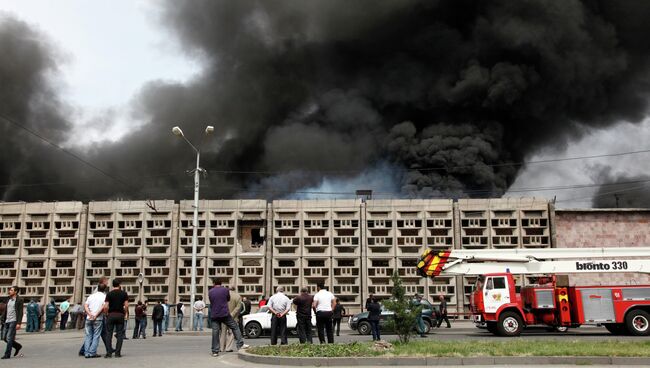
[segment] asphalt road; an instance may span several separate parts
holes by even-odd
[[[38,367],[67,368],[78,365],[86,367],[106,367],[119,365],[129,367],[158,368],[162,366],[202,367],[206,366],[241,367],[251,368],[256,365],[240,361],[235,353],[225,353],[216,358],[210,357],[210,331],[199,332],[170,333],[161,337],[149,337],[145,340],[129,340],[124,342],[123,353],[124,357],[120,359],[85,359],[76,355],[84,337],[82,331],[73,331],[25,334],[22,330],[17,337],[23,345],[24,357],[5,360],[0,363],[1,367]],[[610,335],[604,328],[584,327],[564,333],[550,333],[540,329],[528,331],[522,335],[521,339],[558,339],[613,340],[640,339],[636,337]],[[452,323],[452,329],[435,329],[427,339],[457,340],[499,338],[466,322]],[[341,336],[335,338],[336,342],[369,341],[371,336],[361,336],[347,329],[341,330]],[[253,345],[262,345],[269,344],[269,337],[263,337],[258,339],[247,339],[246,343]],[[384,335],[385,340],[396,339],[395,335]],[[290,343],[298,342],[296,337],[290,337]],[[100,344],[99,353],[104,354],[104,347]],[[650,341],[650,337],[643,337],[642,339]],[[4,348],[4,344],[0,342],[0,348]],[[264,364],[259,367],[269,367]]]

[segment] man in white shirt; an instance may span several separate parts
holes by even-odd
[[[333,294],[327,290],[324,284],[319,284],[318,287],[319,291],[313,296],[313,307],[316,314],[316,319],[318,336],[321,344],[325,344],[325,333],[327,336],[327,343],[334,343],[333,329],[332,322],[333,310],[335,306],[335,298]]]
[[[194,317],[193,330],[197,332],[197,325],[199,331],[203,331],[203,326],[204,310],[206,306],[204,301],[202,300],[202,296],[197,296],[197,300],[195,302],[193,307],[195,313]]]
[[[287,320],[286,315],[289,311],[291,307],[291,301],[284,293],[284,289],[281,285],[276,288],[276,293],[268,301],[267,306],[273,315],[271,322],[271,345],[277,345],[278,332],[281,340],[281,345],[285,345],[288,343],[287,338]]]
[[[84,309],[87,315],[85,326],[84,352],[86,358],[97,358],[101,356],[97,354],[98,343],[102,333],[103,321],[104,316],[103,315],[105,304],[106,292],[106,284],[100,283],[97,290],[88,297],[84,305]]]

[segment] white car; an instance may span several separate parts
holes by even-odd
[[[269,332],[271,328],[271,322],[272,314],[266,305],[258,310],[258,312],[243,316],[243,324],[246,335],[250,338],[257,338],[261,336],[263,332]],[[290,311],[287,315],[287,331],[291,332],[295,330],[297,324],[296,311]],[[316,327],[316,320],[315,315],[313,312],[311,321],[312,327]]]

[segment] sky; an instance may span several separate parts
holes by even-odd
[[[483,123],[460,124],[454,108],[434,106],[441,116],[452,116],[454,128],[445,120],[401,122],[384,121],[398,110],[390,104],[415,105],[417,111],[421,102],[415,92],[400,90],[403,80],[417,89],[419,81],[408,77],[422,74],[416,62],[398,53],[384,65],[375,65],[365,70],[331,52],[338,44],[353,43],[386,19],[408,19],[408,3],[384,2],[370,11],[361,2],[342,12],[335,2],[278,3],[278,6],[255,2],[198,2],[129,0],[0,0],[0,11],[29,24],[55,54],[57,71],[50,78],[64,104],[70,108],[66,117],[73,126],[62,140],[63,146],[76,149],[101,167],[113,167],[111,160],[125,159],[115,152],[124,152],[147,141],[146,129],[157,129],[152,145],[174,144],[174,152],[182,152],[178,142],[166,141],[169,127],[197,117],[223,118],[217,127],[223,137],[207,148],[208,167],[279,173],[253,180],[211,178],[212,185],[236,187],[228,195],[254,196],[281,188],[296,192],[294,198],[323,198],[310,192],[352,191],[363,186],[398,197],[401,194],[455,196],[457,193],[472,192],[472,185],[494,183],[489,192],[508,196],[534,196],[555,199],[558,207],[590,207],[597,198],[610,199],[614,194],[598,184],[645,179],[650,172],[650,153],[526,165],[519,171],[485,170],[503,162],[525,160],[526,162],[608,154],[650,149],[650,118],[606,117],[606,123],[596,121],[600,119],[595,111],[583,111],[596,105],[601,96],[591,96],[591,80],[575,87],[596,100],[549,117],[558,119],[557,123],[542,120],[537,131],[533,122],[517,133],[518,148],[486,150],[486,143],[502,140],[501,125],[486,132]],[[451,105],[466,106],[474,103],[480,89],[489,87],[490,95],[482,105],[493,103],[500,109],[501,99],[515,99],[520,96],[499,95],[499,78],[515,93],[525,89],[539,76],[518,64],[483,65],[480,47],[476,59],[441,77],[433,96]],[[607,54],[610,29],[586,23],[603,42],[576,51],[576,66],[568,65],[571,70],[584,66],[586,74],[611,68],[601,79],[607,80],[631,63],[625,56],[602,54],[603,62],[592,67],[584,60],[603,50]],[[464,151],[460,161],[478,159],[487,166],[477,165],[470,181],[463,174],[443,176],[418,171],[418,168],[438,165],[439,160],[449,160],[449,152]],[[554,15],[551,8],[546,15],[572,37],[567,44],[578,49],[591,41],[574,28],[575,18],[582,16],[575,1]],[[505,29],[484,29],[485,34],[495,34],[502,47],[518,47],[518,42],[530,42],[547,51],[541,37],[538,39],[522,31],[522,39],[510,40],[508,34],[528,24],[494,22]],[[498,19],[525,19],[527,13],[505,7],[481,15]],[[478,138],[425,154],[436,141],[455,141],[462,134]],[[347,170],[361,173],[355,175],[306,175],[310,170]],[[250,97],[251,105],[224,107],[208,99],[233,100],[234,104]],[[625,196],[649,191],[645,183],[624,188]],[[119,175],[129,178],[146,161],[125,169]],[[254,152],[223,157],[222,144],[231,150]],[[386,85],[373,86],[367,81],[378,75],[386,78]],[[341,84],[313,78],[313,68]],[[388,161],[382,149],[367,149],[363,147],[385,146],[396,161]],[[305,56],[314,48],[322,48],[317,61]],[[437,30],[451,39],[456,36],[451,28]],[[177,185],[176,180],[157,184],[164,188]],[[169,101],[180,101],[178,109],[169,108]],[[432,180],[445,188],[430,190]],[[585,185],[585,188],[558,189],[562,186]],[[378,45],[360,42],[361,49]],[[402,71],[395,67],[396,62],[407,66]],[[519,141],[528,134],[530,145]],[[529,192],[528,188],[554,188]],[[333,27],[332,18],[342,23]],[[425,40],[428,31],[418,35]],[[396,32],[403,32],[395,21]],[[524,79],[528,86],[517,86]],[[488,27],[479,21],[474,26]]]
[[[70,142],[82,142],[106,139],[116,140],[127,133],[129,102],[146,82],[158,79],[180,81],[191,79],[200,69],[200,60],[185,53],[172,36],[161,23],[159,4],[153,0],[0,0],[0,10],[14,15],[38,30],[54,45],[60,59],[60,74],[56,76],[62,96],[75,107],[77,115],[73,122],[79,127],[70,138]],[[115,118],[109,126],[98,128],[89,123],[108,113]]]

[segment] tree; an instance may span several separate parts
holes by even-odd
[[[422,305],[415,305],[412,298],[406,295],[406,291],[402,283],[402,279],[395,271],[391,278],[393,285],[392,298],[383,302],[386,309],[394,312],[394,319],[388,321],[388,327],[396,332],[401,343],[408,343],[414,332],[414,328],[416,324],[417,318],[422,312]]]

